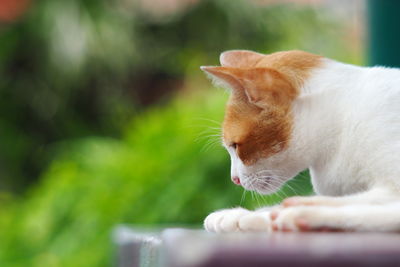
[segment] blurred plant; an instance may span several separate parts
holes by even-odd
[[[154,225],[167,224],[200,224],[206,215],[213,210],[241,204],[248,207],[277,203],[284,196],[296,194],[310,194],[311,187],[306,177],[299,177],[300,181],[294,181],[282,192],[262,199],[242,198],[242,189],[232,184],[229,178],[229,166],[228,155],[218,143],[216,147],[208,147],[210,141],[206,136],[214,134],[218,125],[207,118],[221,119],[225,100],[220,92],[212,93],[208,91],[204,94],[181,98],[170,107],[150,110],[127,127],[122,140],[95,137],[63,143],[58,146],[59,153],[43,176],[42,181],[30,194],[27,200],[15,206],[11,213],[0,215],[0,266],[109,266],[112,260],[111,230],[117,223],[125,223]]]
[[[0,25],[0,73],[2,80],[0,87],[0,189],[23,191],[28,184],[32,183],[53,155],[48,153],[47,145],[57,141],[94,135],[119,137],[121,128],[128,122],[130,117],[146,105],[163,102],[184,85],[185,75],[197,71],[200,64],[216,64],[219,52],[229,49],[250,49],[266,52],[283,49],[301,48],[319,52],[330,47],[340,49],[334,30],[338,26],[319,18],[311,8],[251,5],[248,1],[214,0],[202,0],[185,6],[174,13],[152,13],[143,6],[143,1],[125,0],[97,1],[87,0],[32,1],[31,7],[20,21]]]

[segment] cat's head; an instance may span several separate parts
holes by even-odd
[[[301,87],[308,76],[310,71],[319,64],[321,57],[301,51],[294,51],[280,52],[268,55],[247,51],[236,50],[222,53],[220,57],[221,66],[209,66],[201,67],[212,79],[217,84],[228,88],[231,93],[226,109],[223,125],[223,144],[231,156],[231,180],[249,190],[253,190],[266,194],[274,192],[283,184],[304,168],[298,161],[293,142],[294,120],[292,109],[293,104],[299,96]]]

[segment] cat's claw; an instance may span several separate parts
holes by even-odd
[[[207,216],[204,222],[204,226],[207,231],[212,232],[222,233],[233,232],[249,232],[262,231],[266,232],[271,230],[271,223],[270,216],[268,212],[252,211],[240,208],[233,209],[222,210],[214,212]]]

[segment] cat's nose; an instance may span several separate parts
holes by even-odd
[[[240,179],[238,176],[235,176],[231,178],[234,184],[235,183],[236,185],[240,185],[241,184]]]

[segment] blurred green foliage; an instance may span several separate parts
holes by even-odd
[[[108,266],[112,261],[111,229],[119,223],[162,225],[167,224],[200,224],[205,216],[212,210],[240,205],[251,208],[274,203],[289,195],[311,193],[311,188],[306,174],[302,174],[276,195],[261,197],[243,193],[242,189],[232,185],[229,179],[229,157],[218,144],[218,124],[209,120],[221,121],[226,95],[221,91],[205,89],[205,78],[200,78],[199,66],[217,64],[219,52],[229,49],[251,49],[263,52],[292,49],[302,49],[351,62],[358,61],[338,36],[343,27],[331,18],[327,19],[308,7],[279,5],[275,6],[254,6],[247,1],[217,0],[205,0],[174,13],[155,15],[140,6],[138,1],[120,0],[43,0],[33,2],[30,10],[20,21],[0,27],[0,73],[2,80],[0,92],[0,266]]]
[[[40,173],[53,157],[48,151],[48,145],[61,140],[94,135],[120,137],[120,129],[137,113],[144,107],[155,103],[166,102],[175,92],[183,87],[187,73],[198,72],[198,65],[217,64],[219,52],[229,49],[251,49],[263,52],[300,48],[340,59],[349,55],[337,35],[340,28],[329,19],[322,19],[312,8],[293,6],[255,6],[246,1],[216,0],[204,0],[171,14],[153,15],[139,5],[140,1],[118,0],[97,1],[87,0],[43,0],[33,2],[27,14],[19,21],[13,24],[5,24],[0,27],[0,75],[2,79],[0,86],[0,152],[0,189],[22,192],[39,177]]]

